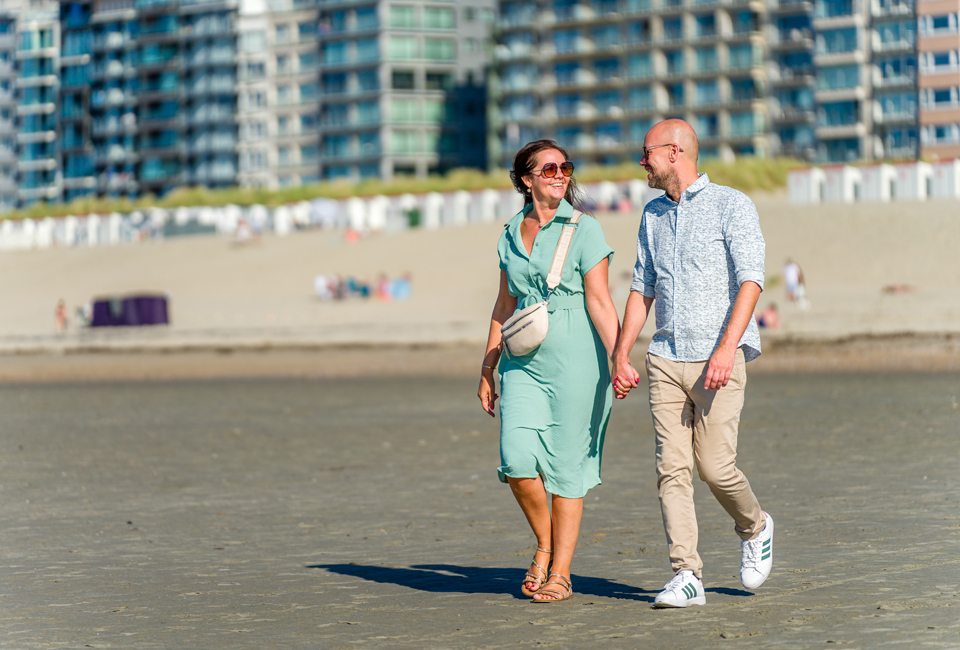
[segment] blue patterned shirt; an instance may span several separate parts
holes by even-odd
[[[679,204],[664,195],[648,203],[644,210],[638,235],[637,258],[631,289],[655,300],[656,330],[648,350],[653,355],[675,361],[691,362],[708,360],[718,345],[728,324],[740,286],[744,281],[753,281],[763,289],[765,246],[755,205],[745,194],[731,188],[711,183],[705,173],[682,193]],[[755,319],[751,318],[739,344],[748,362],[760,355],[760,335]]]

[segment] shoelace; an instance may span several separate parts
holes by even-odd
[[[759,538],[754,540],[745,540],[741,542],[743,548],[742,559],[742,564],[744,568],[758,568],[761,556],[762,542]]]
[[[679,588],[688,581],[690,581],[689,577],[683,574],[685,572],[678,572],[665,586],[663,591],[669,591],[674,590]]]

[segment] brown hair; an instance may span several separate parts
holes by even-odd
[[[514,157],[513,168],[509,174],[515,188],[524,198],[524,206],[529,205],[533,202],[531,190],[522,182],[522,177],[529,175],[533,172],[540,152],[548,150],[557,150],[562,154],[565,160],[570,160],[567,153],[555,140],[541,139],[529,143],[520,149]],[[584,192],[572,174],[569,178],[569,183],[564,197],[574,208],[583,212],[587,212],[584,198]]]

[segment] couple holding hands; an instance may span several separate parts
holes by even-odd
[[[637,240],[637,260],[622,326],[608,291],[608,269],[613,254],[596,219],[579,213],[583,197],[564,149],[548,139],[529,143],[516,154],[511,174],[516,189],[524,196],[525,208],[507,223],[499,241],[500,289],[493,311],[478,395],[484,409],[493,417],[498,396],[493,375],[498,370],[501,395],[500,480],[509,484],[536,537],[537,551],[520,588],[537,603],[559,602],[573,596],[570,569],[579,533],[584,494],[599,483],[603,443],[613,398],[624,399],[641,381],[629,355],[654,304],[657,327],[644,361],[656,439],[656,465],[660,503],[674,576],[655,599],[655,607],[683,607],[705,603],[692,484],[693,467],[734,521],[741,544],[741,582],[750,589],[760,586],[772,569],[773,520],[762,510],[746,478],[736,466],[737,433],[746,380],[745,363],[760,355],[759,331],[752,315],[764,281],[764,243],[755,206],[745,194],[713,183],[697,172],[698,142],[693,129],[683,120],[666,120],[655,125],[645,136],[642,161],[650,186],[666,193],[645,206]],[[526,355],[505,354],[501,329],[514,313],[546,300],[549,328],[538,348]],[[564,227],[574,227],[557,285],[548,289],[547,280]]]

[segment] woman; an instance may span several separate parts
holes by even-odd
[[[493,374],[499,360],[501,391],[501,480],[510,486],[537,539],[537,550],[521,590],[538,602],[557,602],[573,596],[570,568],[577,541],[585,492],[599,483],[602,446],[612,401],[608,360],[615,350],[620,324],[608,290],[608,266],[613,254],[596,219],[585,215],[579,220],[565,263],[560,284],[550,298],[548,335],[536,351],[523,357],[501,356],[501,326],[515,311],[546,299],[546,279],[565,221],[581,203],[581,194],[565,151],[554,142],[542,139],[528,144],[516,154],[511,178],[525,200],[525,208],[507,223],[497,246],[500,258],[500,288],[493,312],[478,394],[484,409],[493,417],[496,398]],[[552,515],[547,496],[552,494]]]

